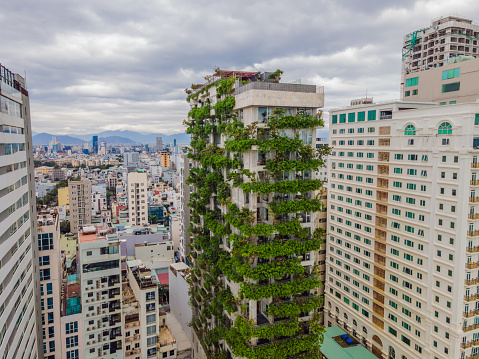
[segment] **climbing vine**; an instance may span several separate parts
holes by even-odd
[[[321,114],[313,116],[302,112],[293,115],[282,108],[275,111],[262,125],[255,122],[245,125],[234,109],[236,104],[233,93],[235,81],[247,82],[251,79],[226,77],[189,91],[187,99],[193,105],[185,122],[191,141],[188,156],[193,162],[187,182],[191,189],[189,206],[191,210],[190,221],[191,253],[188,257],[193,265],[188,282],[190,286],[190,305],[196,310],[191,325],[209,358],[221,359],[231,357],[217,345],[220,341],[226,341],[234,356],[250,358],[320,358],[319,349],[322,327],[317,325],[316,311],[322,306],[322,298],[317,295],[317,288],[322,285],[314,268],[303,263],[311,252],[319,250],[323,244],[324,230],[303,226],[310,214],[322,210],[322,203],[312,195],[323,186],[320,180],[311,179],[311,173],[324,165],[324,159],[327,149],[317,150],[303,141],[301,131],[314,129],[322,124]],[[263,315],[267,317],[267,323],[260,324],[250,319],[248,306],[251,300],[268,304]],[[243,166],[245,158],[252,158],[257,154],[263,156],[258,165],[263,166],[262,175]],[[244,200],[236,201],[238,194],[263,205],[253,212]],[[278,70],[269,78],[278,82],[283,71]],[[264,341],[264,345],[256,346],[258,340]],[[307,316],[311,319],[305,321],[298,318]],[[209,101],[215,93],[216,101]],[[224,74],[219,68],[216,73]],[[232,291],[232,284],[238,287]]]

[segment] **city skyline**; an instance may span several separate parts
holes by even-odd
[[[325,109],[336,107],[348,99],[362,97],[367,93],[378,101],[399,97],[398,74],[401,64],[401,37],[426,24],[430,19],[451,14],[465,15],[479,10],[479,6],[471,1],[451,2],[407,1],[399,6],[391,2],[370,2],[358,5],[348,1],[336,2],[304,3],[301,9],[290,9],[295,4],[287,3],[278,10],[269,10],[267,1],[245,6],[237,2],[206,7],[195,4],[139,3],[136,10],[86,2],[79,8],[64,3],[28,4],[22,8],[6,6],[0,19],[3,29],[15,28],[4,47],[2,62],[14,65],[12,71],[27,74],[32,103],[33,131],[63,134],[123,129],[147,133],[159,132],[169,134],[185,132],[181,123],[187,110],[184,89],[194,83],[200,83],[215,65],[225,69],[261,71],[283,69],[283,82],[296,81],[300,76],[303,82],[327,87]],[[31,25],[24,30],[16,26],[20,17]],[[212,35],[221,46],[212,47],[208,40]],[[213,8],[219,14],[236,14],[230,16],[208,15]],[[202,29],[204,36],[196,37],[197,29]],[[203,25],[208,16],[208,27]],[[258,32],[262,37],[260,42],[257,38]]]

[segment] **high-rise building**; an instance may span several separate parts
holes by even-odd
[[[429,27],[416,30],[404,37],[402,55],[403,59],[402,70],[402,77],[404,85],[404,77],[408,74],[444,66],[448,64],[450,60],[459,57],[468,57],[477,58],[479,55],[479,46],[478,42],[479,34],[479,25],[473,23],[472,20],[453,16],[448,16],[433,20]]]
[[[132,172],[128,174],[128,190],[127,194],[128,198],[129,220],[130,225],[142,225],[148,223],[148,207],[147,184],[148,186],[147,174],[144,172]]]
[[[28,92],[23,78],[0,65],[0,124],[2,128],[2,138],[0,142],[0,155],[2,162],[0,168],[1,198],[0,211],[2,215],[0,226],[0,265],[0,351],[2,359],[40,357],[43,350],[38,270],[33,269],[39,265],[35,259],[42,244],[40,237],[37,245],[36,224],[36,214],[31,124]]]
[[[195,356],[209,358],[215,356],[250,357],[319,358],[317,327],[318,319],[316,312],[322,305],[318,292],[321,283],[314,266],[322,241],[323,230],[315,229],[315,213],[322,208],[321,199],[315,198],[315,192],[321,189],[322,184],[314,175],[324,160],[317,158],[314,145],[315,131],[323,123],[318,117],[318,109],[323,106],[324,95],[322,86],[279,83],[279,71],[275,73],[237,72],[222,71],[214,76],[211,82],[195,90],[188,98],[190,109],[187,132],[192,135],[190,159],[193,165],[189,172],[191,221],[191,257],[194,266],[191,272],[194,340],[193,349]]]
[[[404,76],[404,87],[401,93],[401,99],[405,100],[424,101],[433,101],[440,105],[475,102],[479,95],[477,84],[479,81],[479,58],[475,59],[470,57],[456,57],[451,59],[441,67],[412,73]]]
[[[479,334],[477,305],[479,251],[477,213],[477,174],[479,150],[479,103],[440,106],[429,103],[393,101],[389,103],[352,106],[332,111],[331,142],[333,149],[330,163],[327,271],[325,307],[327,325],[339,324],[378,356],[393,358],[474,358],[479,350],[476,339]]]
[[[156,144],[157,150],[162,150],[163,148],[162,137],[156,137]]]
[[[189,254],[190,236],[188,231],[190,226],[190,208],[187,206],[190,201],[190,187],[186,182],[189,176],[189,172],[190,162],[186,154],[182,154],[179,159],[180,181],[180,196],[179,207],[180,229],[180,254],[182,262],[186,262],[187,255]]]
[[[170,167],[170,154],[166,151],[161,151],[160,154],[160,166],[163,167]]]
[[[99,147],[98,136],[93,136],[92,141],[92,143],[93,153],[97,154],[98,152]]]
[[[117,236],[108,237],[110,230],[107,226],[100,227],[90,225],[81,228],[78,235],[80,276],[80,285],[82,296],[82,322],[83,331],[79,333],[83,338],[83,359],[100,357],[115,358],[123,358],[123,337],[122,328],[124,327],[121,314],[122,308],[122,284],[120,243]]]
[[[91,182],[87,179],[84,178],[78,181],[68,181],[68,197],[70,208],[70,231],[75,234],[84,226],[91,223],[92,207],[92,199],[91,195],[92,193]]]
[[[61,259],[59,218],[58,213],[52,211],[52,214],[49,209],[38,213],[38,217],[37,233],[42,242],[39,252],[38,262],[39,262],[41,304],[44,357],[49,358],[61,357],[62,346],[60,321],[61,313],[62,267]],[[43,246],[43,240],[47,240],[48,244]]]

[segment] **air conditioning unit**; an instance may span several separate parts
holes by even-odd
[[[90,342],[87,342],[87,345],[90,345]]]

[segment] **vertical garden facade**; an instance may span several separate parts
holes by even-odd
[[[323,187],[321,181],[315,178],[315,171],[324,165],[324,157],[328,151],[327,147],[315,148],[315,129],[323,125],[320,110],[325,99],[322,88],[314,85],[282,84],[276,77],[271,81],[263,74],[219,71],[203,86],[189,91],[188,101],[191,107],[186,123],[191,139],[189,157],[193,164],[188,180],[192,190],[189,206],[191,210],[190,244],[191,248],[190,259],[193,265],[190,277],[193,318],[191,325],[204,356],[208,358],[320,358],[322,331],[318,318],[321,305],[319,269],[313,264],[323,241],[323,230],[314,227],[314,214],[322,209],[319,193]]]

